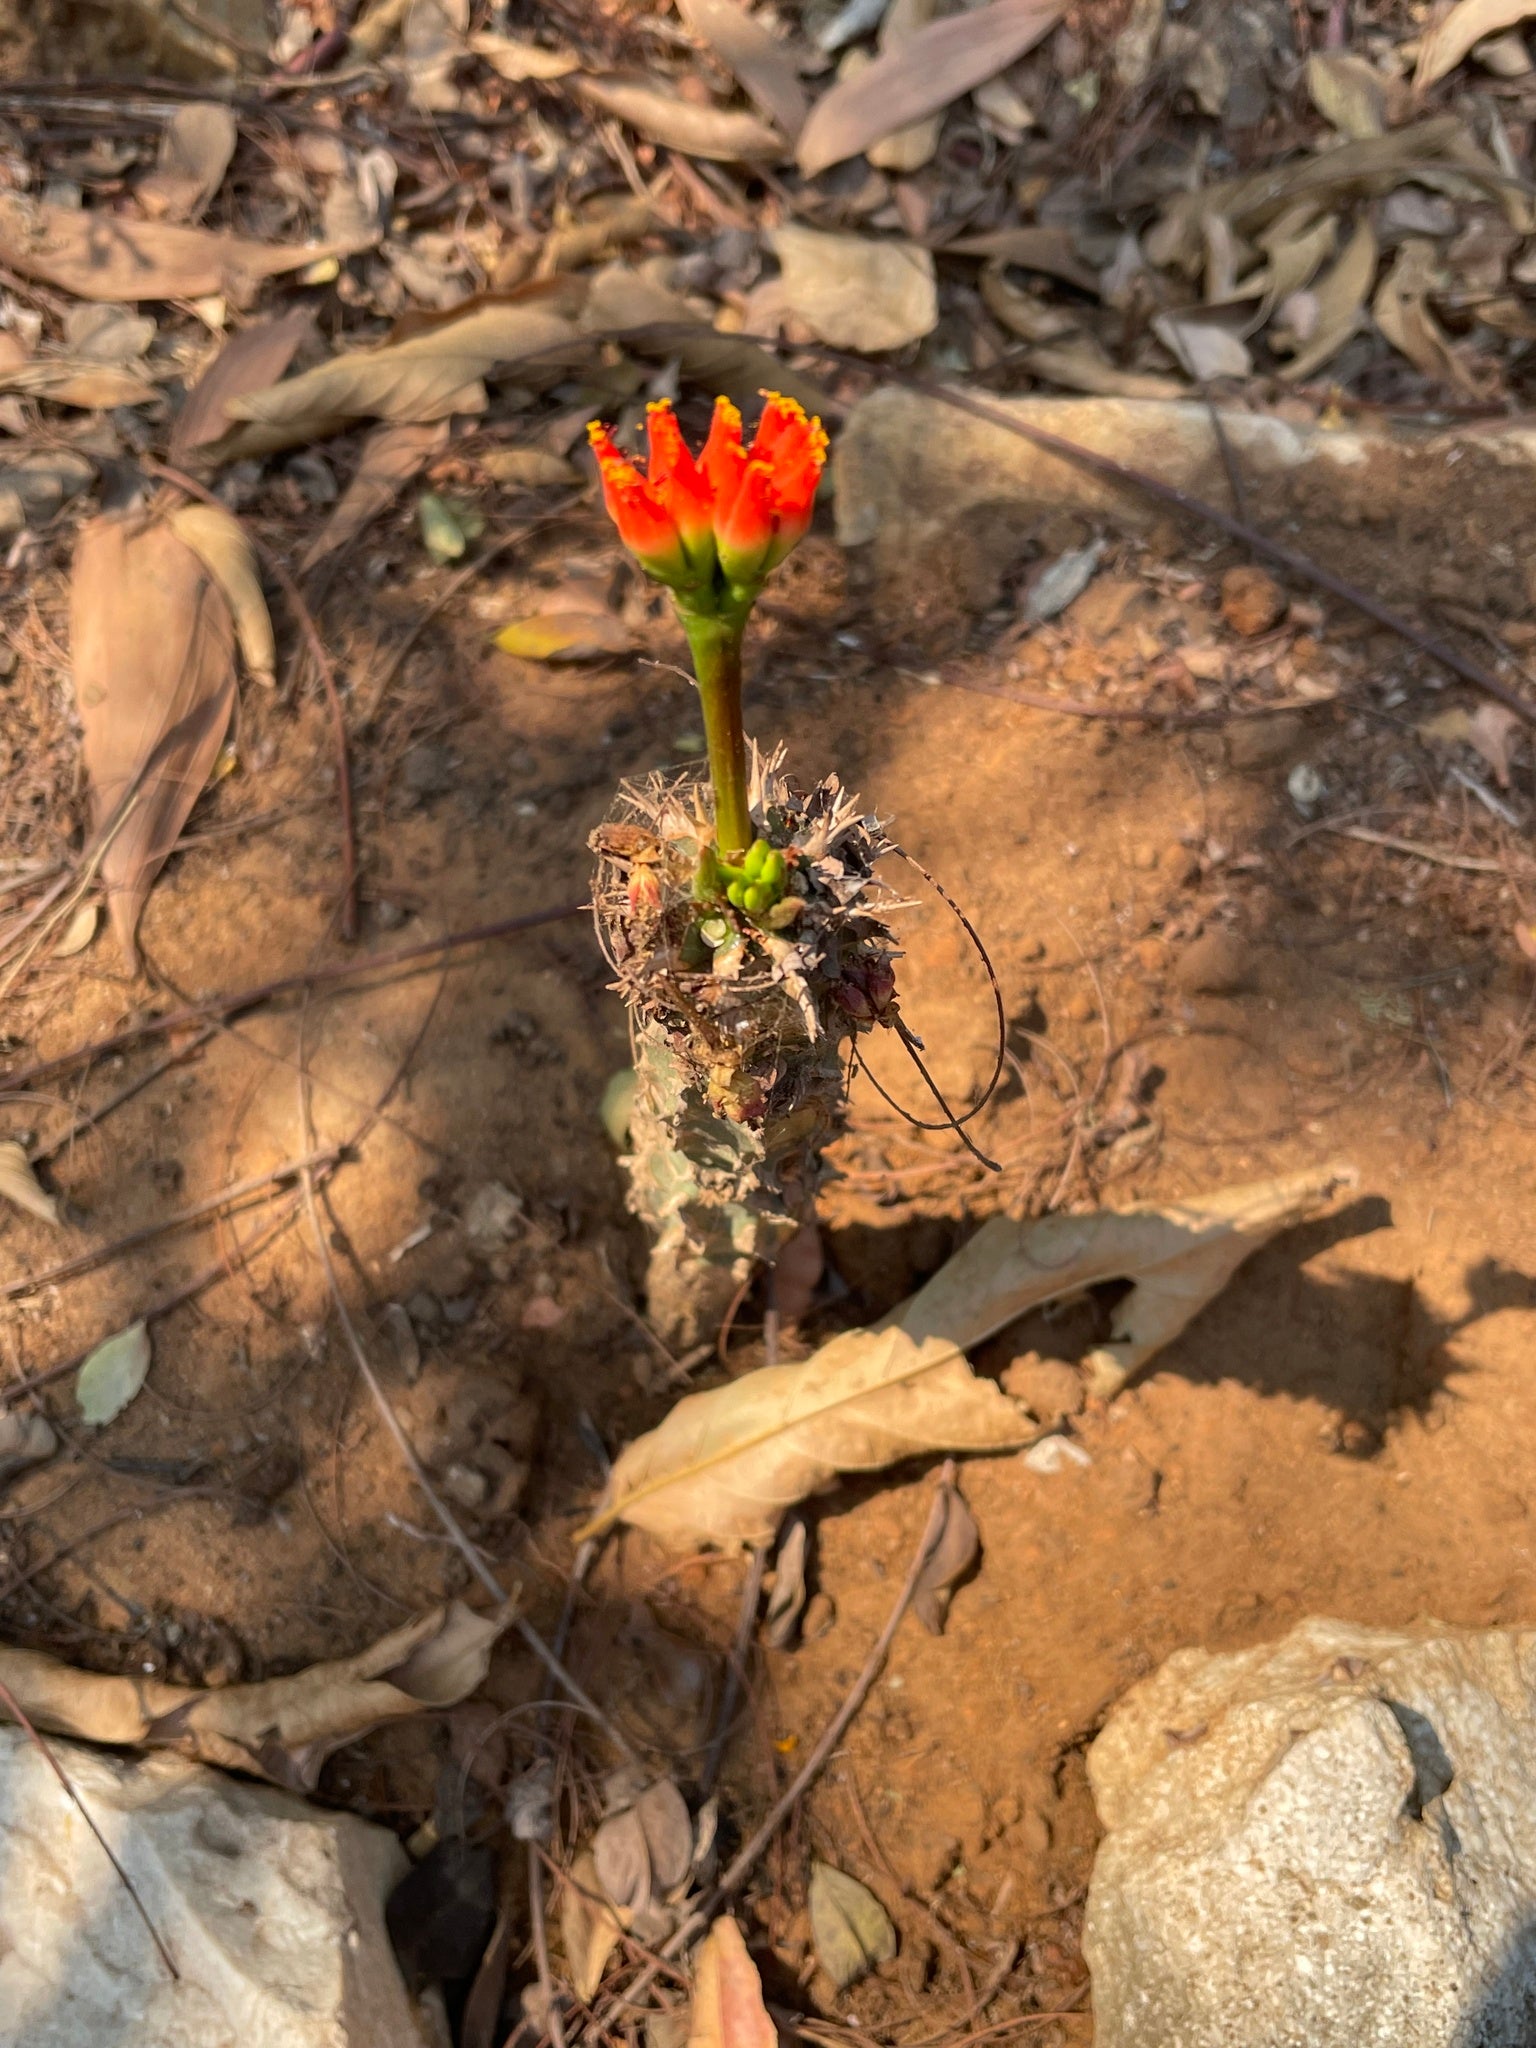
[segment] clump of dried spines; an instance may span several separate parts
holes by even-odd
[[[762,838],[785,856],[785,893],[758,916],[699,886],[714,836],[703,784],[690,776],[625,786],[614,816],[592,837],[599,864],[594,897],[599,931],[631,1018],[636,1084],[630,1119],[629,1204],[653,1232],[648,1297],[652,1321],[669,1341],[687,1346],[713,1334],[759,1260],[771,1263],[784,1242],[811,1213],[824,1170],[822,1152],[839,1127],[845,1099],[842,1048],[850,1035],[895,1017],[894,938],[883,918],[894,904],[873,868],[892,843],[833,776],[802,794],[783,776],[780,754],[765,762],[753,755],[751,817]]]

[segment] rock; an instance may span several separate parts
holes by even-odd
[[[234,2043],[286,2048],[421,2048],[423,2038],[383,1927],[384,1899],[409,1866],[393,1834],[353,1816],[321,1810],[275,1789],[245,1783],[167,1753],[133,1761],[53,1737],[49,1745],[132,1881],[181,1976],[173,1982],[129,1896],[29,1737],[6,1725],[0,1738],[0,2048],[231,2048]]]
[[[1229,569],[1222,577],[1220,609],[1223,619],[1236,632],[1246,637],[1255,637],[1272,629],[1285,615],[1289,599],[1283,589],[1268,573],[1254,566],[1245,565]]]
[[[1175,966],[1173,978],[1177,987],[1185,993],[1227,995],[1241,992],[1253,987],[1253,958],[1248,944],[1234,933],[1218,928],[1204,933],[1184,949]]]
[[[1536,1801],[1536,1631],[1377,1630],[1312,1618],[1276,1644],[1228,1655],[1182,1650],[1122,1700],[1088,1755],[1088,1773],[1106,1832],[1093,1873],[1083,1942],[1092,1974],[1097,2048],[1526,2048],[1536,2035]]]

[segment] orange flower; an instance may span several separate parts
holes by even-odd
[[[763,579],[790,551],[808,528],[827,448],[826,432],[794,400],[765,392],[766,406],[750,449],[743,447],[740,412],[728,399],[718,398],[709,435],[697,461],[686,446],[668,401],[648,407],[648,462],[646,475],[622,455],[600,422],[589,427],[607,504],[622,539],[649,572],[688,598],[691,607],[714,613],[724,600],[750,603]],[[726,588],[718,588],[717,567]]]

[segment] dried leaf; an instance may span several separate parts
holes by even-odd
[[[74,913],[63,935],[53,949],[53,957],[57,959],[73,957],[86,949],[94,938],[99,922],[99,906],[94,902],[88,901],[81,904]]]
[[[1313,289],[1317,312],[1315,336],[1279,373],[1287,381],[1302,380],[1329,361],[1358,329],[1365,300],[1375,275],[1378,251],[1375,234],[1367,221],[1362,220],[1336,264]]]
[[[1241,339],[1217,318],[1202,318],[1188,313],[1159,315],[1153,322],[1154,332],[1196,382],[1216,378],[1246,378],[1252,373],[1252,358]]]
[[[891,0],[849,0],[814,36],[816,47],[826,54],[833,54],[869,34],[879,27]]]
[[[148,1676],[112,1677],[76,1670],[47,1655],[0,1646],[0,1677],[36,1724],[48,1731],[121,1747],[168,1748],[222,1768],[260,1776],[297,1790],[312,1790],[329,1753],[383,1722],[454,1704],[481,1685],[506,1618],[477,1616],[455,1600],[403,1625],[355,1656],[322,1663],[284,1678],[205,1691],[168,1684]]]
[[[110,364],[98,364],[67,357],[44,357],[0,371],[0,390],[47,398],[57,403],[90,410],[139,405],[155,399],[160,395],[156,386],[138,370]]]
[[[1057,277],[1094,296],[1099,295],[1100,276],[1079,258],[1070,232],[1066,228],[1047,226],[1023,226],[998,229],[945,244],[945,255],[972,255]]]
[[[300,560],[305,573],[318,562],[352,540],[376,517],[389,508],[404,485],[412,479],[448,444],[448,421],[377,428],[364,441],[357,471]]]
[[[533,445],[492,451],[478,458],[478,467],[495,482],[504,486],[531,490],[560,485],[572,485],[581,481],[580,474],[570,462],[546,449]]]
[[[156,336],[156,322],[148,316],[140,316],[117,304],[78,304],[67,309],[63,324],[66,355],[91,363],[121,367],[142,357]]]
[[[1499,34],[1536,14],[1536,6],[1529,0],[1460,0],[1445,16],[1421,38],[1414,80],[1415,89],[1424,91],[1460,64],[1476,43]]]
[[[581,60],[573,54],[492,32],[482,32],[470,36],[470,48],[484,58],[501,77],[511,82],[550,81],[566,76],[581,68]]]
[[[465,35],[469,12],[467,0],[412,0],[401,25],[399,68],[405,73],[410,104],[427,112],[455,112],[462,98],[451,74],[468,48]]]
[[[1263,1242],[1321,1211],[1339,1189],[1355,1185],[1354,1169],[1336,1165],[1231,1188],[1181,1202],[1075,1216],[1057,1215],[1022,1224],[1006,1218],[991,1219],[888,1322],[925,1347],[944,1339],[964,1350],[984,1341],[1029,1310],[1115,1278],[1135,1283],[1115,1308],[1111,1341],[1089,1355],[1101,1385],[1125,1380],[1171,1342]]]
[[[868,147],[865,153],[872,166],[899,175],[908,175],[928,164],[936,153],[943,124],[942,110],[886,135]],[[880,55],[895,54],[912,42],[916,35],[933,21],[937,0],[893,0],[881,25],[878,42]]]
[[[766,116],[793,142],[807,118],[808,105],[791,48],[732,0],[679,0],[679,12],[690,33],[706,43]]]
[[[359,154],[347,152],[343,167],[332,178],[322,205],[322,229],[328,242],[339,252],[355,253],[378,245],[389,222],[398,172],[396,160],[381,147]]]
[[[18,1141],[6,1139],[0,1142],[0,1199],[7,1200],[30,1215],[54,1225],[61,1223],[57,1200],[42,1187],[29,1163],[25,1149]]]
[[[1314,107],[1338,132],[1351,139],[1363,140],[1384,134],[1386,127],[1386,79],[1367,59],[1343,51],[1313,52],[1307,60],[1306,83]]]
[[[592,1852],[596,1873],[603,1892],[626,1921],[649,1907],[653,1898],[652,1875],[644,1828],[633,1807],[605,1818],[594,1834]]]
[[[26,276],[41,280],[84,300],[125,302],[225,296],[240,302],[261,279],[300,269],[330,252],[322,248],[266,243],[162,221],[141,221],[103,211],[27,202],[12,194],[0,199],[0,260]]]
[[[1133,0],[1126,23],[1115,38],[1113,46],[1113,63],[1116,76],[1121,85],[1131,89],[1140,87],[1148,76],[1164,24],[1165,0]]]
[[[938,302],[932,253],[911,243],[827,233],[788,223],[772,232],[770,242],[780,262],[785,303],[819,338],[834,345],[872,353],[899,348],[930,333],[938,322]]]
[[[600,1986],[607,1964],[625,1929],[614,1907],[602,1896],[602,1886],[591,1851],[581,1853],[571,1868],[561,1896],[560,1920],[565,1959],[571,1985],[580,2001],[590,2002]]]
[[[183,467],[190,454],[219,438],[231,425],[225,409],[231,401],[268,387],[281,378],[298,350],[314,332],[314,319],[307,309],[296,309],[278,318],[257,322],[230,337],[189,391],[171,430],[170,461]]]
[[[1390,271],[1381,281],[1371,307],[1376,323],[1384,337],[1424,375],[1469,394],[1474,386],[1429,309],[1428,296],[1439,283],[1439,258],[1434,243],[1425,238],[1411,237],[1402,242]]]
[[[581,99],[633,127],[647,139],[685,155],[730,162],[774,161],[786,154],[783,139],[754,116],[744,112],[721,109],[686,100],[642,74],[616,73],[572,79],[571,88]]]
[[[169,525],[179,539],[196,555],[224,595],[230,609],[243,659],[253,679],[270,686],[274,680],[275,642],[269,611],[262,590],[254,546],[243,524],[227,508],[199,501],[180,505],[169,514]]]
[[[723,1387],[683,1398],[658,1427],[627,1447],[614,1466],[604,1505],[580,1534],[593,1536],[621,1521],[645,1528],[664,1542],[769,1543],[783,1510],[830,1485],[841,1471],[868,1471],[932,1449],[977,1450],[1020,1446],[1033,1434],[1027,1418],[994,1384],[974,1378],[956,1345],[938,1340],[916,1345],[899,1329],[852,1331],[834,1339],[803,1363],[758,1369]]]
[[[232,158],[238,137],[237,121],[230,107],[218,102],[190,102],[178,108],[163,131],[156,168],[136,185],[136,196],[145,213],[152,218],[175,222],[196,222],[219,189]]]
[[[866,150],[869,145],[936,112],[1005,69],[1047,35],[1065,10],[1065,0],[991,0],[991,4],[930,24],[898,50],[881,56],[853,77],[834,85],[814,107],[800,136],[796,157],[807,178]]]
[[[1096,340],[1085,335],[1077,340],[1033,348],[1024,356],[1024,364],[1033,375],[1064,388],[1097,395],[1141,399],[1185,398],[1188,387],[1178,379],[1149,373],[1122,370],[1111,362]]]
[[[921,1571],[913,1593],[912,1609],[926,1630],[936,1636],[943,1634],[952,1594],[978,1560],[981,1552],[980,1536],[975,1520],[952,1478],[945,1477],[937,1499],[945,1521]]]
[[[581,662],[603,660],[629,652],[634,642],[625,622],[610,612],[581,608],[543,612],[509,624],[494,635],[494,645],[506,654],[533,661]]]
[[[803,1514],[795,1513],[787,1517],[774,1557],[773,1580],[763,1620],[762,1637],[769,1648],[785,1649],[794,1641],[807,1600],[807,1565],[809,1545],[809,1525]]]
[[[737,1922],[726,1915],[716,1919],[697,1953],[687,2048],[777,2048],[778,2033],[764,2003],[760,1978],[751,1960]]]
[[[684,1799],[670,1779],[662,1778],[645,1787],[630,1805],[604,1819],[594,1835],[592,1849],[596,1872],[604,1892],[628,1924],[668,1898],[687,1879],[694,1860],[694,1829]]]
[[[592,279],[581,321],[583,331],[592,335],[620,335],[632,352],[677,362],[680,374],[712,398],[720,392],[732,398],[745,412],[755,407],[764,388],[780,390],[814,412],[827,409],[830,399],[818,384],[743,337],[719,333],[702,321],[689,303],[645,271],[614,262]],[[643,331],[652,327],[660,330],[652,340]]]
[[[894,1957],[897,1951],[896,1929],[882,1904],[866,1886],[838,1868],[817,1861],[813,1866],[809,1892],[809,1913],[817,1958],[839,1990],[845,1990],[874,1967]]]
[[[152,1360],[152,1350],[146,1323],[141,1319],[97,1345],[80,1367],[74,1389],[83,1422],[101,1427],[115,1419],[137,1396],[147,1377]]]
[[[211,771],[227,727],[234,699],[234,628],[228,605],[198,557],[163,519],[146,524],[126,516],[105,514],[83,524],[77,537],[72,580],[71,637],[75,689],[97,846],[104,845],[99,868],[115,933],[131,967],[137,967],[136,928],[145,898]]]
[[[538,356],[540,373],[559,375],[561,343],[576,340],[573,324],[557,306],[566,301],[563,286],[542,283],[510,298],[485,297],[445,318],[427,320],[404,338],[375,349],[346,352],[294,378],[229,402],[228,415],[241,423],[216,448],[221,460],[268,454],[329,435],[362,418],[426,422],[484,409],[487,399],[482,379],[496,367]]]
[[[1466,720],[1466,738],[1492,770],[1499,787],[1509,789],[1511,781],[1512,749],[1525,730],[1525,722],[1521,715],[1506,706],[1493,702],[1483,702]]]
[[[14,1409],[0,1413],[0,1488],[4,1487],[22,1471],[33,1465],[45,1462],[56,1454],[58,1446],[57,1435],[45,1416],[38,1413],[26,1413]]]

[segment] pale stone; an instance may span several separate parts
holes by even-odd
[[[1370,1630],[1314,1618],[1276,1644],[1234,1654],[1181,1651],[1121,1701],[1088,1756],[1089,1775],[1105,1830],[1090,1889],[1084,1943],[1093,1979],[1097,2048],[1503,2048],[1530,2048],[1536,2029],[1536,1631]]]

